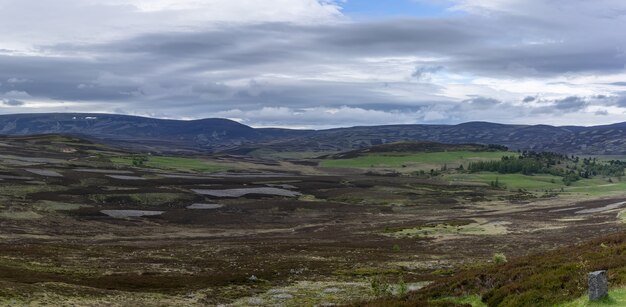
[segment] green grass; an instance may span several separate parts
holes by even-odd
[[[144,163],[144,167],[169,170],[201,172],[217,172],[229,170],[229,167],[221,164],[213,163],[200,159],[192,158],[173,157],[153,156],[147,157],[148,161]],[[114,157],[110,159],[113,163],[126,166],[133,166],[133,161],[132,157]]]
[[[339,152],[335,151],[321,151],[323,152],[315,151],[286,152],[270,150],[272,149],[259,149],[252,152],[248,153],[249,156],[256,158],[263,159],[277,160],[300,159],[311,159],[319,157],[324,155],[331,154],[335,154]]]
[[[551,189],[555,190],[565,186],[561,177],[549,175],[534,175],[530,176],[521,174],[504,174],[485,172],[480,173],[462,174],[455,174],[445,175],[444,177],[447,181],[465,183],[477,183],[488,184],[497,179],[499,183],[508,189],[513,189],[540,190]]]
[[[479,161],[498,160],[505,156],[514,155],[514,153],[500,152],[483,152],[461,151],[452,151],[448,152],[409,153],[402,153],[370,154],[350,159],[325,160],[321,162],[321,167],[346,168],[399,168],[408,167],[427,170],[430,169],[438,169],[445,165],[451,168],[456,168],[463,164],[465,168],[471,162]]]
[[[562,307],[583,307],[590,306],[588,307],[603,306],[626,306],[626,289],[619,289],[609,290],[609,296],[602,300],[594,302],[590,302],[587,295],[583,296],[577,300],[560,305],[557,306]]]
[[[598,177],[589,179],[582,179],[574,183],[570,186],[565,186],[561,177],[543,174],[538,174],[529,176],[521,174],[503,174],[487,172],[479,173],[448,174],[443,177],[445,180],[453,183],[472,183],[489,184],[497,179],[500,184],[507,189],[511,190],[524,189],[532,191],[554,190],[559,192],[562,187],[565,193],[572,194],[585,194],[591,196],[608,196],[626,193],[626,180],[621,182],[613,178],[614,183],[609,182],[607,178]]]
[[[434,300],[429,301],[432,303],[449,304],[454,304],[461,305],[468,304],[472,306],[473,307],[487,307],[487,303],[486,305],[482,300],[480,296],[476,295],[472,295],[470,296],[456,297],[452,297]]]
[[[43,216],[35,212],[31,211],[13,211],[10,210],[6,211],[0,211],[0,219],[19,220],[33,220],[42,218]]]
[[[584,193],[593,196],[607,196],[613,194],[619,194],[626,193],[626,181],[619,182],[618,180],[614,178],[612,183],[608,182],[608,179],[601,178],[597,177],[599,178],[586,179],[578,181],[573,184],[565,189],[568,192]]]
[[[34,206],[37,210],[44,211],[67,211],[76,210],[85,207],[89,207],[91,206],[85,205],[68,203],[43,200],[38,203]]]

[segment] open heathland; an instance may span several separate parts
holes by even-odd
[[[546,159],[554,156],[528,156],[505,160],[520,153],[475,145],[456,152],[451,147],[430,145],[429,150],[418,152],[419,145],[403,145],[390,152],[357,152],[355,157],[283,155],[278,161],[249,156],[214,155],[194,156],[162,156],[124,151],[75,138],[49,135],[33,137],[6,137],[1,140],[0,154],[11,157],[0,161],[0,305],[146,306],[157,305],[308,306],[338,304],[386,305],[391,304],[523,305],[532,302],[578,306],[584,291],[580,277],[591,269],[608,268],[615,301],[619,301],[626,265],[622,256],[626,189],[614,162],[566,158],[536,169],[492,171],[470,171],[472,163],[495,161],[505,165],[533,165],[525,159]],[[534,281],[542,278],[541,288]]]

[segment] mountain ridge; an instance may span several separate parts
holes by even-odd
[[[254,128],[228,119],[216,118],[188,120],[162,119],[129,115],[92,113],[25,113],[0,115],[0,135],[12,136],[46,134],[65,134],[100,140],[115,145],[144,151],[163,152],[220,152],[244,147],[252,149],[263,148],[278,151],[346,151],[394,142],[409,141],[426,141],[455,144],[494,144],[507,146],[511,149],[545,151],[582,154],[626,154],[626,122],[595,126],[563,126],[504,124],[480,121],[468,122],[455,125],[427,124],[367,126],[346,127],[320,130],[306,130],[275,128]]]

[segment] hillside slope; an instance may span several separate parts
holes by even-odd
[[[626,247],[626,236],[623,232],[616,234],[595,239],[576,245],[564,247],[548,252],[524,256],[503,264],[484,265],[462,271],[449,277],[444,277],[428,286],[404,297],[388,297],[366,302],[355,303],[353,306],[373,307],[384,306],[464,306],[455,302],[460,297],[471,295],[479,295],[487,306],[560,306],[587,294],[587,273],[599,270],[608,270],[610,287],[621,288],[626,282],[626,259],[623,254]],[[586,303],[586,296],[582,301]]]
[[[207,119],[188,121],[158,119],[123,115],[70,113],[56,113],[52,114],[30,114],[4,115],[0,116],[0,135],[13,135],[62,134],[83,136],[106,141],[125,147],[141,148],[176,147],[189,150],[200,149],[218,150],[260,140],[264,136],[253,128],[225,119]]]
[[[428,141],[453,144],[493,144],[504,145],[514,150],[518,149],[583,154],[626,154],[626,123],[592,127],[558,127],[543,125],[508,125],[483,122],[473,122],[456,125],[401,125],[356,127],[322,130],[256,129],[227,119],[205,119],[188,121],[159,119],[122,115],[71,113],[0,115],[0,135],[65,134],[87,136],[125,147],[150,151],[220,151],[245,148],[242,152],[263,148],[279,151],[346,151],[394,142],[411,141]]]

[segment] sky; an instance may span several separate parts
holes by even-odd
[[[520,124],[597,125],[626,121],[626,3],[622,0],[201,0],[0,0],[0,114],[43,112],[85,112],[114,113],[176,119],[229,118],[254,127],[323,128],[363,125],[403,124],[454,124],[471,121],[483,121]]]

